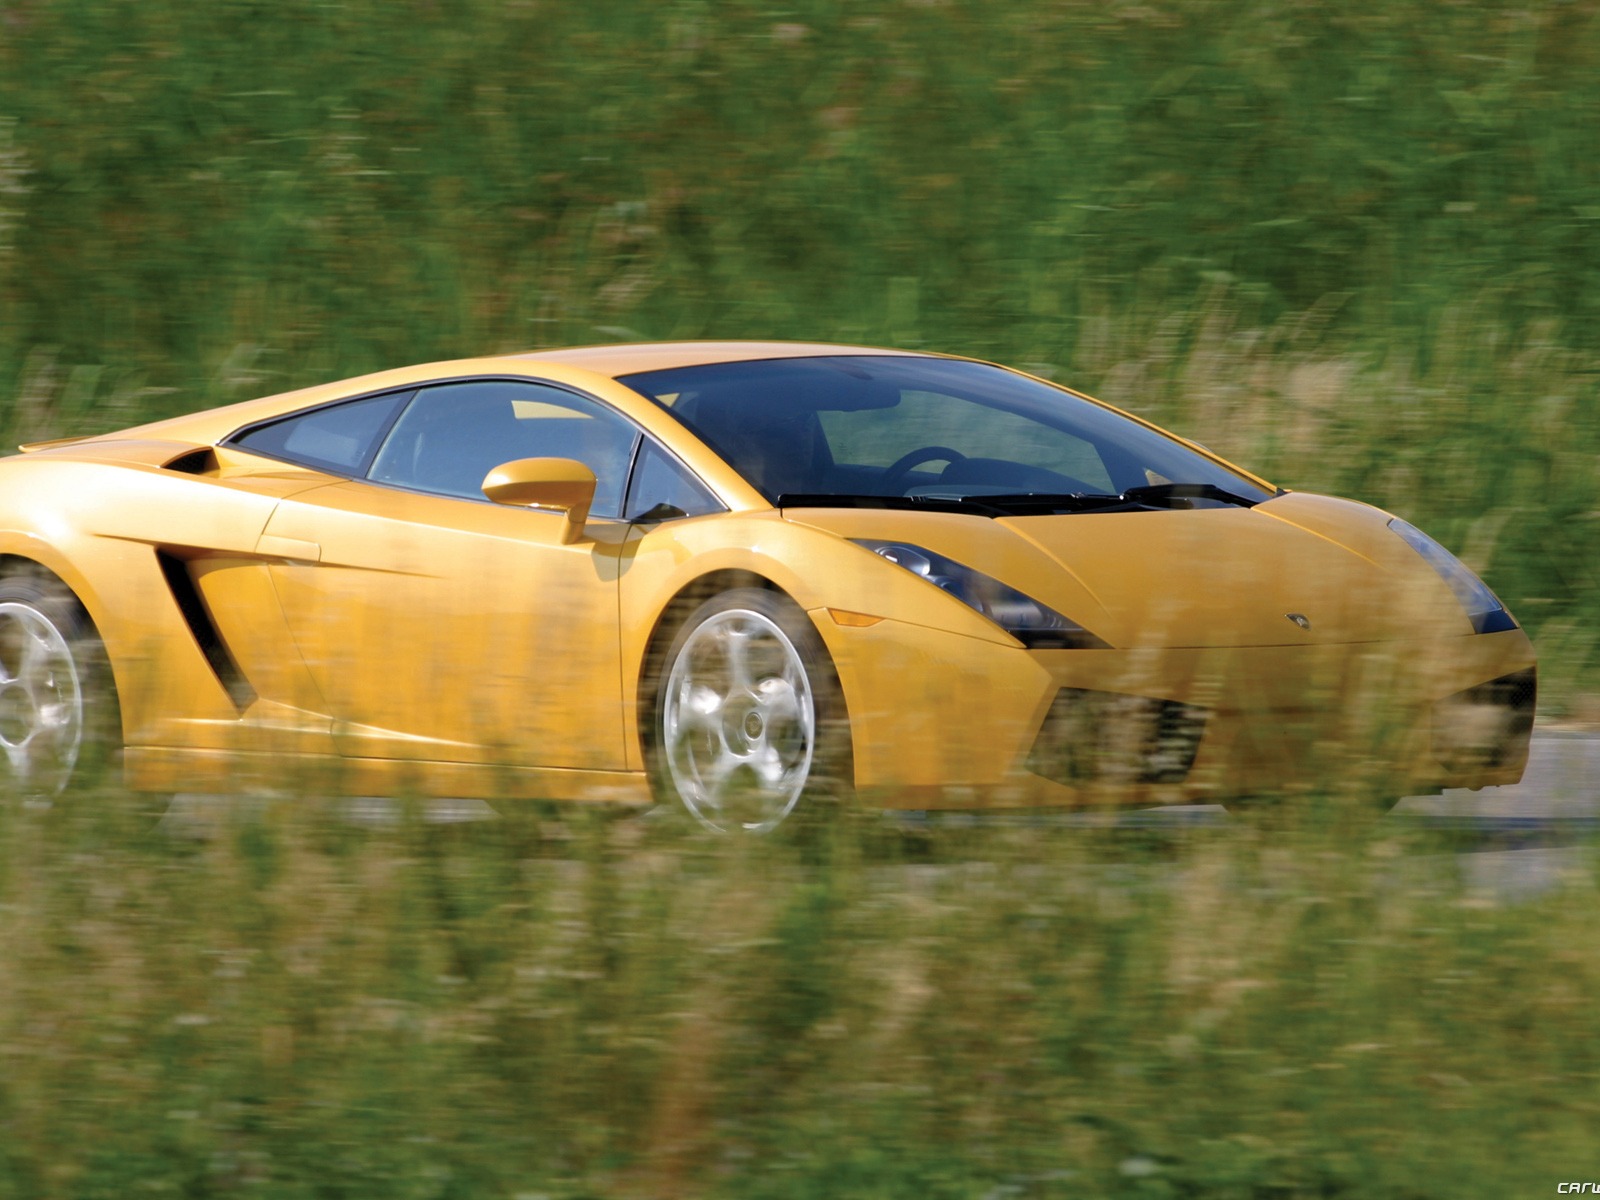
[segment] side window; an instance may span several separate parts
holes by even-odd
[[[401,392],[380,395],[315,410],[258,427],[230,440],[232,444],[246,450],[344,475],[361,475],[376,442],[393,415],[410,393]]]
[[[635,464],[624,514],[629,521],[636,521],[650,513],[654,519],[669,519],[679,516],[694,516],[724,510],[724,506],[683,466],[648,439],[641,448]]]
[[[552,386],[524,382],[481,380],[435,386],[420,390],[394,425],[367,474],[371,480],[440,494],[483,500],[482,481],[492,468],[516,459],[539,457],[571,458],[588,465],[597,477],[597,489],[591,512],[595,517],[614,518],[620,514],[623,488],[637,432],[630,422],[596,402]]]

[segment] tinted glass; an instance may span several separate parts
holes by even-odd
[[[373,446],[394,413],[410,393],[389,393],[312,411],[249,431],[233,439],[232,444],[251,451],[300,463],[337,474],[359,475],[371,454]]]
[[[522,458],[553,457],[573,459],[588,465],[598,480],[592,514],[599,517],[618,517],[636,430],[626,419],[594,401],[554,387],[511,381],[473,381],[421,389],[394,425],[372,465],[369,479],[435,493],[482,500],[482,480],[494,467]]]
[[[653,443],[647,441],[641,448],[635,464],[625,514],[629,520],[636,520],[648,513],[657,513],[657,519],[669,519],[675,515],[691,516],[724,510],[724,506],[683,466]]]
[[[1050,472],[1066,476],[1078,491],[1113,490],[1113,482],[1095,444],[1074,433],[1049,426],[1013,412],[975,407],[969,401],[941,393],[904,391],[890,421],[882,409],[818,412],[821,426],[836,463],[888,466],[926,447],[954,448],[948,443],[958,440],[966,457],[969,486],[985,482],[985,476],[976,469],[979,462],[992,464],[987,473],[994,481],[1020,485],[1024,467],[1040,473],[1041,484],[1059,489],[1059,480],[1043,478]],[[931,456],[923,461],[930,465],[961,461]]]
[[[1110,493],[1161,482],[1211,484],[1250,500],[1266,499],[1269,493],[1166,435],[1050,385],[985,364],[914,356],[842,356],[775,360],[681,368],[626,376],[622,381],[669,410],[774,502],[784,494],[951,497],[1029,493]]]

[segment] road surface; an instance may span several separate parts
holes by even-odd
[[[1459,848],[1458,865],[1467,886],[1507,901],[1534,896],[1569,883],[1594,881],[1593,847],[1600,842],[1600,733],[1536,730],[1527,771],[1518,785],[1403,799],[1383,821],[1449,833]],[[1225,823],[1231,819],[1223,807],[1200,805],[1103,813],[1015,815],[998,819],[1050,827],[1107,826],[1132,829],[1173,829]],[[211,825],[236,802],[221,796],[180,795],[174,798],[163,823],[172,833],[192,835]],[[480,800],[434,801],[425,819],[442,823],[495,818],[494,809]],[[358,824],[390,824],[399,819],[399,806],[388,798],[368,797],[346,801],[346,816]],[[987,821],[982,815],[954,814],[904,814],[906,821],[948,827]]]

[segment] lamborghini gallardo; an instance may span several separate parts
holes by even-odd
[[[768,832],[825,795],[888,808],[1016,809],[1293,797],[1353,779],[1384,796],[1516,781],[1526,758],[1537,684],[1531,642],[1496,596],[1444,547],[1405,521],[1354,501],[1282,489],[1192,443],[1075,391],[990,363],[925,353],[792,343],[674,343],[572,349],[413,366],[89,437],[28,445],[0,463],[0,749],[14,794],[57,797],[104,742],[134,789],[189,793],[251,787],[294,773],[350,793],[671,804],[716,831]]]

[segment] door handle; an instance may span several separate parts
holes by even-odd
[[[318,543],[269,534],[264,534],[259,538],[256,550],[257,554],[267,557],[310,563],[320,562],[321,549]]]

